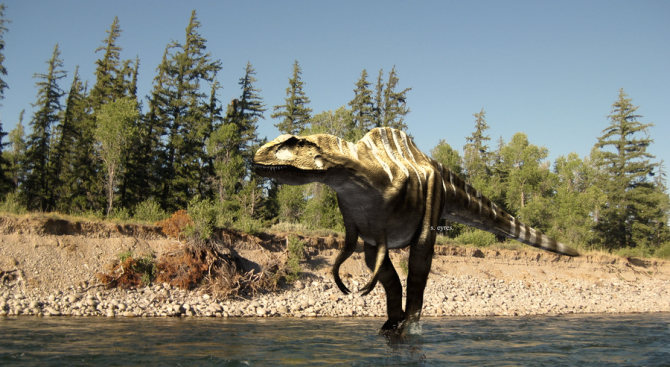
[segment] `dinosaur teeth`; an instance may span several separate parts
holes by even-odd
[[[263,165],[257,164],[259,165],[254,165],[254,168],[259,170],[272,171],[276,171],[285,169],[289,167],[290,166],[284,165],[274,165],[276,166]]]

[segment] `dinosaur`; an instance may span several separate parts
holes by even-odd
[[[579,256],[578,252],[522,223],[501,209],[447,168],[419,151],[412,140],[401,130],[383,127],[371,129],[358,143],[347,142],[333,135],[321,134],[306,136],[282,135],[262,146],[253,157],[253,166],[256,173],[262,176],[276,179],[282,184],[295,185],[319,182],[329,186],[336,192],[345,227],[345,243],[333,266],[333,278],[339,289],[345,294],[351,293],[339,278],[339,267],[354,251],[359,237],[363,240],[366,265],[371,269],[373,276],[361,290],[363,296],[372,291],[378,281],[382,283],[387,297],[387,320],[381,330],[401,330],[407,325],[420,319],[425,288],[431,265],[438,221],[443,218],[490,232],[496,235],[517,240],[525,244],[569,256]],[[407,282],[407,297],[404,311],[402,307],[402,285],[389,257],[389,249],[404,248],[410,246]]]

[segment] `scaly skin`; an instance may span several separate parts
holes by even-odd
[[[297,185],[318,182],[328,185],[337,193],[338,204],[343,216],[346,231],[345,246],[336,259],[333,269],[334,280],[341,291],[346,294],[350,293],[339,277],[339,267],[353,253],[359,237],[365,242],[365,261],[374,276],[361,290],[363,295],[368,294],[380,280],[387,295],[388,320],[381,329],[395,329],[420,319],[424,292],[431,265],[436,235],[435,228],[441,218],[468,225],[536,247],[570,256],[579,256],[576,251],[525,225],[506,213],[452,172],[418,150],[404,132],[389,128],[375,128],[355,144],[331,135],[322,134],[307,136],[282,135],[260,148],[253,161],[256,172],[265,177],[275,178],[282,184]],[[389,258],[388,249],[402,248],[410,246],[405,310],[401,309],[402,289],[398,275]]]

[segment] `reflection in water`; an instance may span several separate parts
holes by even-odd
[[[214,365],[218,366],[315,365],[391,366],[502,365],[662,365],[670,360],[670,314],[638,314],[634,315],[588,315],[555,317],[491,318],[427,318],[403,341],[387,340],[377,332],[383,320],[379,318],[328,318],[306,319],[278,318],[263,319],[167,318],[147,319],[0,317],[0,365]]]

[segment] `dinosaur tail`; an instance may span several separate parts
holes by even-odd
[[[501,236],[517,240],[525,244],[548,251],[570,256],[579,256],[578,252],[570,247],[551,238],[517,220],[512,216],[500,209],[490,200],[449,170],[440,166],[442,172],[445,203],[442,218],[477,228]]]

